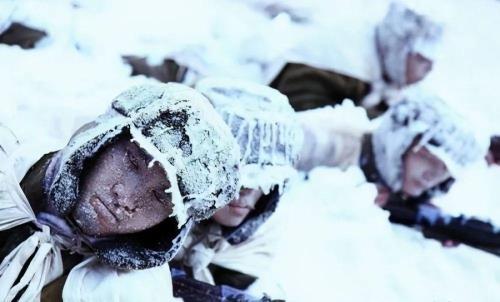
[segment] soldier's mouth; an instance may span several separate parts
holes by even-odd
[[[230,207],[239,208],[243,208],[247,209],[252,210],[255,208],[245,203],[237,201],[234,201],[229,204]]]
[[[96,195],[95,195],[90,199],[90,204],[94,210],[98,215],[101,219],[99,220],[103,221],[108,224],[111,223],[116,223],[120,221],[121,220],[104,202]]]
[[[228,208],[229,212],[233,214],[231,215],[241,216],[245,216],[252,210],[248,207],[246,207],[234,206],[230,204]]]

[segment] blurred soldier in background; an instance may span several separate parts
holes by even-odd
[[[293,108],[298,111],[339,104],[346,98],[351,99],[356,105],[365,107],[370,117],[375,117],[387,110],[389,103],[400,89],[420,81],[431,71],[435,57],[436,49],[440,41],[442,30],[440,26],[427,18],[399,4],[392,4],[386,16],[375,29],[375,43],[377,57],[373,59],[373,65],[372,70],[380,70],[379,78],[365,79],[359,78],[354,75],[347,75],[332,70],[322,69],[298,63],[288,63],[270,84],[270,86],[277,89],[288,97]]]
[[[301,147],[302,131],[296,120],[295,114],[284,96],[277,91],[266,86],[228,79],[207,78],[197,84],[196,89],[206,95],[231,129],[234,136],[240,145],[242,182],[239,196],[214,214],[211,219],[197,225],[193,230],[175,259],[179,264],[178,268],[184,271],[178,278],[173,273],[174,293],[186,301],[219,301],[240,296],[249,298],[235,301],[253,301],[266,296],[272,299],[284,299],[284,293],[275,277],[271,273],[274,260],[276,244],[280,237],[281,224],[274,213],[278,205],[286,181],[295,174],[294,165]]]

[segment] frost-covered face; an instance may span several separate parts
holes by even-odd
[[[426,191],[438,185],[451,177],[451,176],[444,162],[434,155],[426,148],[422,147],[417,150],[412,150],[415,148],[410,148],[403,157],[403,172],[404,176],[402,192],[413,197],[419,196]]]
[[[244,220],[254,208],[259,199],[262,197],[263,193],[261,190],[244,188],[240,190],[239,197],[233,200],[226,206],[217,211],[212,217],[218,223],[224,226],[231,227],[235,227],[241,224]]]
[[[407,57],[406,64],[406,84],[409,85],[416,83],[425,78],[430,71],[432,70],[433,62],[427,58],[418,53],[409,53]]]
[[[88,235],[106,236],[107,235],[133,233],[147,229],[161,222],[171,214],[172,210],[171,195],[165,192],[170,186],[166,173],[159,163],[155,162],[152,167],[147,167],[152,158],[127,138],[123,137],[106,147],[96,155],[91,165],[87,170],[81,181],[79,201],[73,213],[73,217],[79,227]]]

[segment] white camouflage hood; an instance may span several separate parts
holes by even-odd
[[[413,143],[416,138],[421,138],[416,147],[425,147],[444,162],[453,177],[457,177],[466,166],[484,157],[488,145],[487,141],[482,141],[470,128],[464,119],[448,107],[442,100],[435,96],[427,95],[417,90],[408,90],[404,99],[390,108],[381,118],[381,125],[373,132],[372,141],[376,166],[384,182],[396,193],[402,189],[403,167],[403,155]]]
[[[384,19],[376,28],[376,43],[383,70],[391,82],[399,86],[404,86],[406,83],[406,58],[409,53],[419,53],[423,56],[433,61],[435,57],[436,49],[440,41],[442,34],[442,27],[424,16],[420,15],[399,3],[392,3],[388,12]]]
[[[71,212],[78,199],[79,189],[79,179],[86,160],[92,157],[104,146],[124,131],[128,131],[134,141],[165,169],[172,187],[167,190],[171,194],[174,207],[172,215],[177,218],[179,229],[191,217],[197,220],[208,218],[217,209],[224,206],[233,199],[239,188],[238,170],[239,158],[238,147],[226,125],[203,96],[189,87],[179,84],[165,84],[145,85],[134,87],[120,94],[113,102],[109,111],[94,122],[85,126],[74,135],[66,147],[59,152],[51,164],[48,182],[45,186],[51,203],[57,212],[64,216]]]
[[[296,162],[302,145],[303,134],[293,109],[290,105],[287,98],[276,90],[266,86],[245,81],[222,78],[207,78],[197,83],[196,88],[208,98],[230,128],[240,147],[242,166],[241,170],[242,186],[249,188],[259,188],[267,195],[276,184],[281,188],[287,179],[293,176],[296,172],[293,166]]]

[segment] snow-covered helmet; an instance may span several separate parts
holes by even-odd
[[[431,60],[435,60],[436,50],[442,35],[442,26],[408,8],[399,3],[392,3],[388,12],[384,19],[376,28],[376,40],[378,53],[384,72],[388,76],[390,81],[399,86],[404,86],[406,83],[406,59],[409,53],[418,53]]]
[[[391,107],[381,118],[381,124],[373,131],[372,140],[376,166],[384,182],[395,192],[400,191],[402,187],[403,177],[403,155],[418,137],[417,146],[425,147],[444,162],[453,177],[457,177],[464,168],[484,156],[488,145],[485,141],[470,129],[464,118],[456,113],[439,98],[416,89],[407,91],[403,99]]]
[[[285,96],[276,90],[266,86],[246,81],[223,78],[207,78],[197,82],[196,89],[208,98],[230,128],[240,147],[242,167],[241,168],[242,186],[249,188],[259,188],[267,193],[276,185],[282,186],[286,179],[290,178],[295,172],[294,165],[297,160],[302,144],[303,134],[293,109]]]

